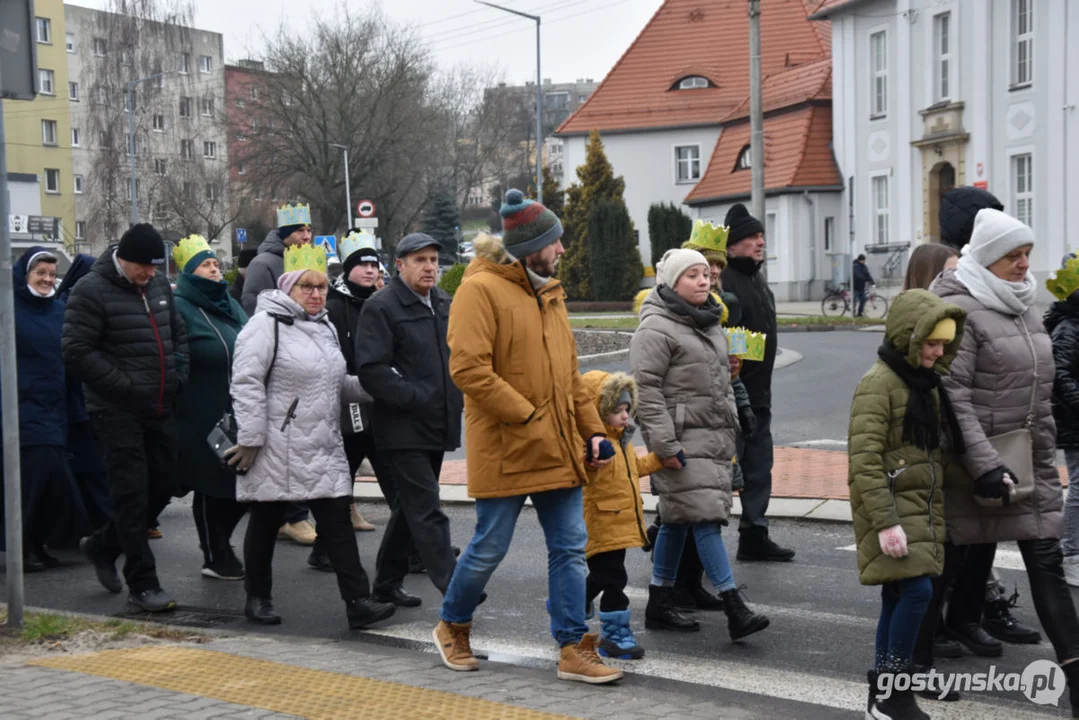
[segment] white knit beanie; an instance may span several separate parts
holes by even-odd
[[[680,248],[667,250],[657,265],[657,283],[665,285],[673,290],[683,273],[692,267],[698,265],[704,265],[707,270],[709,266],[708,261],[703,254],[695,250]]]
[[[1020,221],[999,210],[988,208],[979,211],[975,218],[973,230],[969,244],[962,251],[964,255],[968,255],[982,267],[988,267],[1014,250],[1021,247],[1034,244],[1034,236],[1031,228]]]

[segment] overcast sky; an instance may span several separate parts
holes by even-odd
[[[602,79],[658,8],[663,0],[493,0],[494,2],[542,17],[543,76],[559,83],[584,78]],[[392,0],[381,3],[385,14],[396,20],[416,25],[441,64],[494,64],[503,70],[507,81],[516,85],[535,77],[535,24],[530,20],[478,5],[471,0]],[[195,0],[197,27],[223,33],[226,59],[231,62],[256,53],[263,33],[270,35],[282,20],[302,34],[316,14],[331,18],[343,0]],[[74,0],[74,4],[105,8],[108,0]],[[359,11],[371,3],[349,0],[348,8]]]

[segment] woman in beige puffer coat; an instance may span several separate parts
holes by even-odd
[[[732,504],[731,485],[736,434],[739,424],[730,378],[727,339],[721,325],[722,307],[710,296],[709,264],[696,250],[674,249],[667,252],[659,264],[657,289],[644,300],[639,326],[630,345],[630,363],[640,392],[638,417],[646,445],[663,460],[664,469],[652,474],[652,491],[660,496],[659,507],[663,522],[655,544],[653,577],[646,614],[646,628],[698,631],[700,624],[675,611],[671,597],[687,534],[692,531],[704,569],[726,607],[732,641],[766,628],[770,620],[749,610],[738,592],[720,531],[727,524]]]

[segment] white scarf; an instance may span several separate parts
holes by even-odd
[[[1028,271],[1022,282],[1012,282],[1001,279],[980,264],[969,255],[964,255],[959,261],[954,276],[966,286],[973,297],[986,307],[1006,315],[1018,317],[1027,312],[1034,305],[1036,294],[1036,285],[1033,275]]]

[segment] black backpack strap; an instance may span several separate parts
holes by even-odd
[[[279,327],[282,322],[291,326],[295,320],[290,316],[272,313],[268,313],[274,320],[274,346],[270,364],[265,377],[264,385],[268,387],[269,380],[277,357],[279,344]]]

